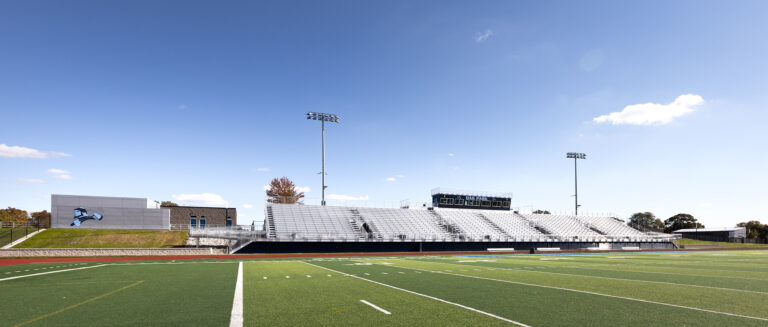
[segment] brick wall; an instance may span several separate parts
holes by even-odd
[[[194,207],[182,206],[176,207],[162,207],[165,208],[170,209],[170,225],[189,225],[193,216],[199,226],[201,219],[205,219],[205,225],[211,227],[222,227],[226,225],[227,217],[231,218],[233,226],[237,225],[237,213],[235,208]]]

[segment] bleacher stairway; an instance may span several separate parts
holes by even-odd
[[[504,235],[506,237],[512,237],[507,233],[501,228],[487,217],[484,215],[478,212],[477,216],[484,221],[500,235]]]

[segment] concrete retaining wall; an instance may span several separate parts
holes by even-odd
[[[176,255],[207,255],[216,254],[214,255],[227,254],[225,249],[203,248],[169,248],[165,249],[161,248],[139,248],[133,249],[129,248],[119,249],[92,249],[83,248],[79,249],[10,249],[0,250],[0,257],[48,257],[71,256],[153,256]]]

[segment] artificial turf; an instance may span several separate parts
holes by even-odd
[[[689,239],[678,239],[678,244],[683,246],[690,245],[713,245],[721,247],[730,248],[768,248],[768,244],[752,243],[742,243],[722,242],[718,242],[704,241]]]
[[[508,325],[513,321],[532,326],[767,326],[768,320],[768,251],[732,251],[581,255],[536,255],[532,256],[488,255],[393,257],[353,257],[277,260],[212,260],[175,262],[58,264],[42,263],[0,267],[0,326],[29,322],[28,326],[181,325],[225,326],[229,324],[239,261],[243,263],[243,293],[244,325],[249,326],[385,326],[398,325],[449,326]],[[2,279],[36,273],[79,268],[83,269],[9,280]],[[363,300],[391,313],[386,314],[360,301]]]

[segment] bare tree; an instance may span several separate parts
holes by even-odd
[[[282,177],[280,178],[275,178],[271,181],[266,193],[268,202],[273,203],[293,204],[296,203],[303,204],[301,199],[304,198],[304,192],[298,192],[294,183],[286,177]]]

